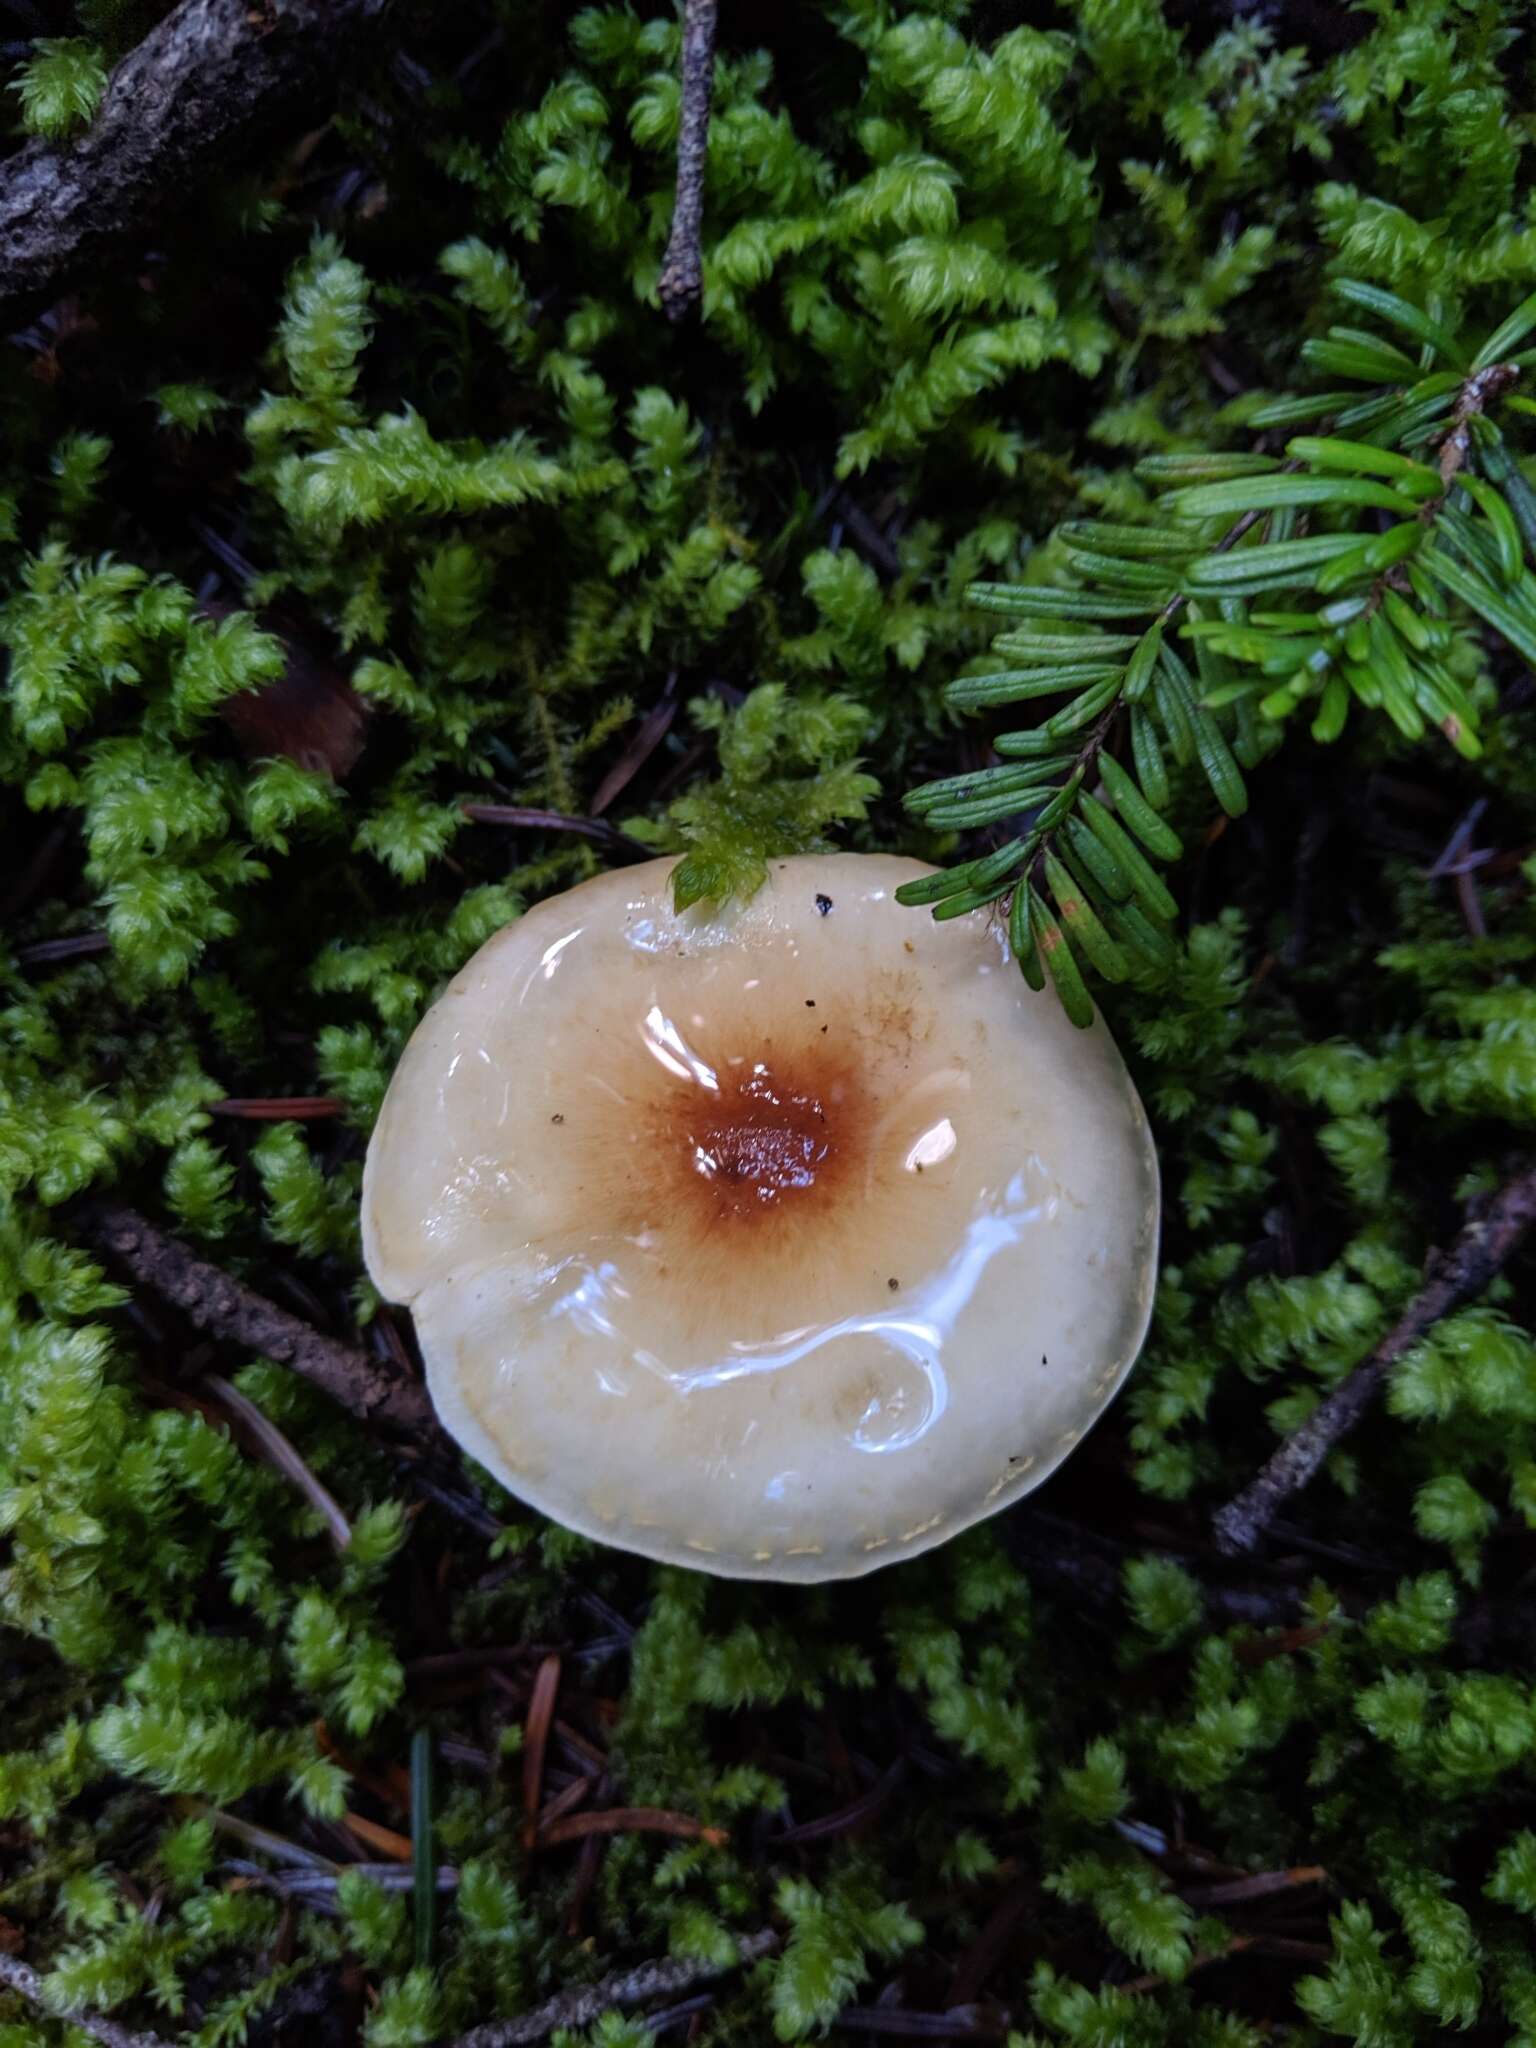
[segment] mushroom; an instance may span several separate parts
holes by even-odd
[[[367,1157],[362,1201],[366,1263],[384,1296],[412,1307],[435,1406],[447,1428],[497,1480],[547,1515],[605,1543],[724,1575],[802,1581],[853,1576],[932,1547],[1039,1485],[1099,1416],[1133,1363],[1151,1315],[1159,1208],[1157,1163],[1143,1108],[1102,1020],[1083,1033],[1011,967],[1002,929],[984,912],[933,923],[898,906],[895,888],[931,870],[893,856],[821,855],[780,860],[750,902],[674,910],[666,859],[609,873],[537,906],[482,947],[422,1020],[393,1077]]]

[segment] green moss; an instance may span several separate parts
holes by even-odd
[[[1126,1395],[1040,1501],[932,1556],[841,1590],[741,1589],[604,1552],[495,1499],[507,1531],[487,1544],[302,1381],[195,1332],[100,1267],[77,1205],[110,1188],[333,1335],[392,1345],[358,1261],[361,1150],[395,1058],[435,991],[496,928],[609,857],[564,831],[473,823],[466,802],[583,815],[654,705],[686,706],[608,813],[627,835],[677,854],[684,898],[749,887],[771,856],[822,842],[966,859],[966,826],[904,811],[902,791],[976,767],[944,685],[977,674],[996,621],[964,602],[971,582],[1059,584],[1072,565],[1063,520],[1148,523],[1140,458],[1251,444],[1261,406],[1310,382],[1300,351],[1340,317],[1332,278],[1390,287],[1455,332],[1486,334],[1532,286],[1531,101],[1515,0],[1405,0],[1249,15],[1129,1],[722,11],[698,321],[674,330],[655,303],[676,167],[678,21],[664,8],[477,5],[396,16],[406,60],[361,78],[333,127],[157,232],[154,264],[104,262],[73,310],[0,362],[4,878],[0,952],[0,1512],[5,1528],[1,1908],[58,2003],[89,2002],[193,2044],[321,2039],[310,1992],[372,2045],[427,2043],[653,1956],[728,1962],[735,1937],[774,1924],[779,1953],[717,1983],[702,2041],[801,2040],[887,1993],[926,2013],[963,1999],[1020,2045],[1536,2039],[1528,1567],[1536,1510],[1536,1365],[1528,1259],[1406,1357],[1386,1400],[1297,1502],[1275,1550],[1242,1570],[1215,1560],[1208,1514],[1371,1348],[1536,1116],[1533,713],[1507,643],[1459,626],[1455,674],[1477,701],[1481,757],[1357,718],[1325,753],[1303,731],[1245,747],[1250,813],[1228,820],[1175,734],[1134,766],[1185,850],[1170,872],[1183,943],[1161,974],[1138,963],[1107,1005],[1155,1120],[1169,1199],[1157,1325]],[[317,1912],[250,1828],[329,1861],[361,1860],[343,1815],[407,1831],[397,1777],[420,1727],[438,1737],[436,1854],[458,1870],[430,1967],[416,1966],[409,1894],[352,1871]],[[603,1853],[522,1847],[522,1726],[535,1670],[562,1654],[560,1771],[604,1747],[610,1779],[584,1802],[673,1807],[724,1837],[615,1836]],[[47,133],[83,119],[143,11],[92,0],[73,40],[10,56],[23,124]],[[352,1527],[348,1548],[198,1384],[230,1377],[295,1446]],[[341,1113],[251,1122],[215,1105],[319,1095]],[[1470,880],[1428,872],[1474,803]],[[0,2039],[67,2038],[4,1994]],[[583,2038],[627,2048],[647,2030],[612,2016]],[[424,1661],[462,1647],[497,1653],[448,1674]]]

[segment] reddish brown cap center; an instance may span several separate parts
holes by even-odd
[[[695,1105],[701,1113],[689,1119],[684,1140],[690,1147],[694,1171],[716,1187],[722,1208],[741,1215],[812,1188],[831,1160],[837,1142],[820,1094],[777,1079],[767,1064],[757,1062],[746,1079],[728,1084],[724,1097]]]

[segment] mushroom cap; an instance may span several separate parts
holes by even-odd
[[[505,1486],[547,1515],[602,1542],[724,1575],[807,1581],[856,1575],[931,1547],[1031,1490],[1066,1456],[1114,1395],[1140,1348],[1152,1310],[1159,1208],[1157,1160],[1142,1105],[1103,1023],[1076,1030],[1052,993],[1029,990],[985,911],[939,923],[897,905],[895,888],[932,870],[906,858],[845,854],[784,859],[748,903],[673,910],[668,859],[612,872],[540,904],[483,946],[424,1017],[394,1074],[366,1160],[362,1215],[367,1266],[384,1296],[412,1307],[435,1406],[448,1430]]]

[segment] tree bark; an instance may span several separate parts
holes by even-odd
[[[0,163],[0,307],[7,310],[56,292],[107,244],[152,220],[157,209],[195,193],[210,159],[231,154],[294,115],[324,103],[343,74],[344,60],[358,33],[382,14],[389,0],[185,0],[112,71],[94,122],[80,137],[62,145],[38,138]]]

